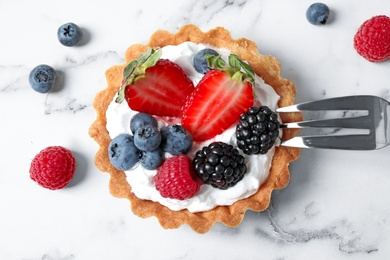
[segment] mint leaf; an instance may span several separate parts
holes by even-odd
[[[137,64],[137,60],[134,60],[128,64],[124,69],[123,74],[123,78],[126,79],[132,74]]]
[[[252,83],[255,81],[255,74],[253,68],[248,64],[242,61],[239,62],[241,62],[241,66],[245,72],[249,77],[250,78]]]
[[[162,54],[162,50],[160,48],[156,51],[152,49],[150,50],[152,50],[150,54],[142,63],[142,67],[146,68],[144,69],[154,66],[160,58]]]
[[[122,103],[124,101],[125,97],[125,93],[126,85],[122,84],[122,85],[119,91],[118,90],[118,95],[116,99],[115,100],[116,103]]]
[[[140,55],[137,59],[137,63],[139,64],[143,64],[151,55],[153,53],[153,49],[152,48],[148,48],[148,50]]]
[[[222,58],[221,56],[217,56],[209,54],[206,54],[205,57],[207,61],[210,68],[215,69],[221,70],[222,69],[227,66],[225,62]]]
[[[231,67],[236,70],[238,71],[241,70],[241,62],[237,55],[232,54],[230,55],[229,55],[228,59],[230,67]]]

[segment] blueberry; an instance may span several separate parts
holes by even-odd
[[[108,153],[111,164],[118,170],[128,170],[132,168],[138,161],[140,156],[140,152],[134,144],[134,137],[128,134],[121,134],[113,138],[108,147]]]
[[[148,125],[152,126],[157,127],[157,123],[156,119],[152,116],[146,113],[137,113],[131,118],[130,123],[130,128],[133,134],[140,128]]]
[[[308,21],[312,24],[317,25],[322,24],[326,24],[327,21],[329,16],[329,11],[330,13],[328,6],[322,3],[315,3],[311,5],[310,5],[306,12],[306,17]]]
[[[165,157],[164,154],[164,152],[160,147],[155,150],[151,151],[142,151],[141,153],[139,162],[145,169],[150,170],[154,170],[158,168],[163,162]]]
[[[193,143],[193,140],[191,134],[187,131],[180,125],[170,125],[172,126],[167,126],[162,128],[161,131],[162,140],[161,142],[161,146],[165,152],[167,152],[173,155],[178,155],[187,153],[191,148]]]
[[[56,78],[56,71],[51,67],[47,65],[41,64],[43,65],[39,65],[32,70],[29,75],[29,82],[32,88],[36,91],[40,93],[46,93],[48,92],[54,87]]]
[[[210,70],[211,70],[205,57],[206,54],[217,56],[220,55],[215,50],[206,48],[207,49],[203,49],[196,53],[193,60],[193,65],[197,72],[198,71],[200,73],[205,74]]]
[[[137,129],[137,130],[134,135],[134,143],[137,148],[142,151],[152,151],[156,149],[160,146],[161,140],[161,136],[160,132],[156,127],[148,125],[145,126]]]
[[[74,46],[80,41],[83,35],[81,30],[76,24],[72,23],[66,23],[58,28],[57,35],[58,39],[62,45],[70,47]]]

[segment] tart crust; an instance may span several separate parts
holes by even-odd
[[[97,114],[97,118],[89,129],[89,134],[99,145],[99,149],[95,157],[95,165],[102,171],[110,174],[109,188],[112,195],[119,198],[127,198],[130,202],[133,213],[143,218],[155,216],[163,228],[170,229],[177,228],[184,224],[188,224],[193,230],[199,233],[206,233],[217,222],[221,222],[230,227],[237,227],[243,219],[245,213],[248,209],[258,212],[265,210],[269,206],[272,190],[284,188],[288,184],[290,177],[288,165],[299,157],[300,150],[296,148],[282,147],[276,147],[269,176],[256,193],[248,198],[240,200],[229,206],[220,206],[208,211],[192,213],[187,210],[173,211],[156,202],[137,198],[131,191],[131,187],[127,181],[125,172],[117,170],[111,165],[108,155],[108,146],[111,140],[106,127],[106,110],[118,91],[123,78],[123,69],[129,62],[135,59],[149,47],[155,48],[170,45],[177,45],[187,41],[212,45],[219,48],[226,48],[250,64],[257,75],[264,79],[266,83],[272,86],[280,97],[279,107],[294,104],[296,90],[292,82],[280,76],[280,62],[272,56],[263,55],[259,53],[254,42],[244,38],[232,39],[230,32],[221,26],[203,33],[196,25],[189,24],[182,27],[174,34],[164,30],[159,30],[154,33],[147,44],[134,44],[127,49],[125,56],[126,60],[125,64],[113,66],[106,71],[107,88],[97,94],[93,104]],[[283,122],[289,122],[301,120],[301,115],[297,113],[282,113],[281,117]],[[294,130],[284,130],[282,139],[288,139],[296,135]]]

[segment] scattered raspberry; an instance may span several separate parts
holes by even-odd
[[[44,149],[38,154],[34,158],[31,164],[30,169],[30,178],[40,185],[48,189],[54,190],[63,188],[70,182],[74,175],[76,168],[76,161],[74,157],[71,152],[67,149],[63,147],[59,146],[51,146]]]
[[[179,155],[167,159],[158,169],[157,173],[155,177],[155,184],[156,188],[160,193],[162,197],[182,200],[190,198],[196,194],[199,190],[200,186],[191,176],[196,176],[192,173],[192,169],[191,160],[187,156],[183,155]]]
[[[384,15],[378,15],[380,16],[375,16],[364,22],[359,29],[354,38],[354,46],[357,52],[363,57],[369,61],[374,62],[378,62],[383,61],[390,58],[390,18]]]

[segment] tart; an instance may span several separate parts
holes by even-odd
[[[277,106],[281,107],[293,104],[295,98],[296,90],[292,82],[280,76],[280,64],[274,56],[263,55],[258,52],[256,44],[252,41],[243,38],[233,39],[227,29],[220,27],[204,32],[194,25],[189,24],[182,27],[174,34],[164,30],[159,30],[154,33],[147,44],[133,44],[127,49],[125,57],[126,63],[119,65],[114,65],[106,71],[107,88],[97,94],[94,101],[94,107],[97,114],[97,118],[90,127],[89,134],[99,145],[99,149],[95,157],[95,163],[98,169],[110,174],[109,190],[114,197],[129,199],[133,213],[141,217],[156,217],[163,228],[168,229],[177,228],[184,224],[188,224],[193,230],[199,233],[204,233],[210,230],[215,223],[220,222],[230,227],[236,227],[241,223],[247,210],[259,212],[265,210],[270,204],[272,190],[284,188],[288,183],[290,176],[288,167],[289,163],[297,159],[300,153],[300,149],[278,146],[274,147],[271,167],[266,178],[255,192],[249,196],[238,200],[228,205],[217,205],[209,209],[201,211],[191,211],[186,208],[180,209],[171,209],[158,202],[137,197],[128,181],[126,172],[116,168],[111,164],[108,153],[108,148],[112,139],[107,128],[107,110],[117,95],[124,80],[124,71],[127,65],[151,48],[158,49],[168,46],[176,46],[188,42],[196,44],[201,44],[219,49],[227,50],[231,53],[236,55],[252,67],[256,75],[264,80],[267,85],[271,86],[280,98],[277,102]],[[300,120],[302,115],[296,113],[279,115],[282,122],[290,122]],[[295,135],[295,131],[284,128],[281,140],[288,139]]]

